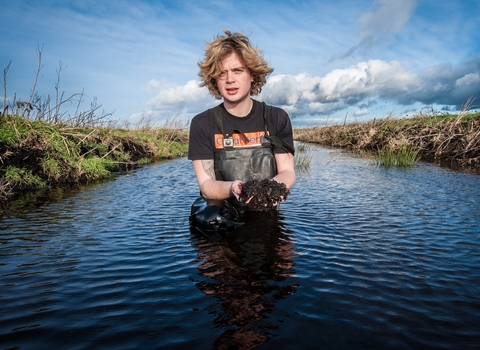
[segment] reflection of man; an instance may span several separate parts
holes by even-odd
[[[278,320],[268,320],[274,314],[276,301],[283,298],[296,290],[284,282],[293,275],[294,257],[292,252],[293,246],[289,234],[283,232],[278,221],[280,213],[274,211],[267,213],[248,212],[250,224],[230,233],[228,237],[215,243],[208,242],[208,238],[202,234],[196,237],[195,245],[198,250],[199,271],[204,280],[197,283],[197,287],[207,295],[214,295],[219,300],[221,310],[215,320],[215,327],[221,326],[225,330],[221,337],[215,341],[215,348],[232,345],[239,348],[251,348],[262,344],[269,340],[271,334],[278,326]],[[279,316],[284,318],[285,314]]]
[[[246,208],[236,201],[241,193],[241,183],[253,179],[260,180],[268,178],[284,184],[289,188],[295,183],[293,136],[291,122],[286,112],[279,108],[268,106],[252,99],[251,95],[257,95],[266,82],[266,78],[273,70],[263,58],[260,50],[254,48],[247,37],[239,33],[224,31],[227,36],[219,36],[212,42],[207,44],[205,58],[199,64],[202,81],[201,85],[207,87],[212,95],[219,99],[223,98],[223,103],[194,117],[191,123],[188,158],[192,160],[200,191],[205,198],[216,200],[230,199],[235,205]]]

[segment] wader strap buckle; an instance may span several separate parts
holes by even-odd
[[[226,134],[224,130],[223,118],[222,109],[220,106],[216,106],[216,107],[212,109],[214,115],[215,121],[220,130],[223,135],[223,144],[224,148],[233,148],[234,143],[233,140],[233,134],[236,133],[240,134],[244,139],[247,143],[249,141],[248,137],[242,132],[240,130],[236,129],[232,130],[231,134]]]

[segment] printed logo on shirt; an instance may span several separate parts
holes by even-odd
[[[262,137],[266,133],[263,131],[259,131],[255,132],[244,133],[246,139],[242,134],[236,133],[232,134],[233,146],[235,148],[242,148],[257,147],[262,145]],[[223,140],[225,135],[219,134],[215,134],[215,149],[223,149],[224,147]]]

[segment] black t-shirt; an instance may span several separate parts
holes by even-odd
[[[212,110],[207,110],[193,117],[190,127],[188,159],[193,160],[201,160],[214,159],[214,150],[223,147],[223,138],[222,133],[217,125]],[[234,140],[245,139],[239,136],[235,137],[238,131],[246,135],[254,146],[255,140],[259,140],[257,136],[264,133],[265,128],[263,115],[264,109],[262,103],[254,100],[252,109],[248,115],[244,117],[236,117],[227,112],[222,103],[221,106],[223,114],[224,132],[228,134],[234,134]],[[283,109],[271,106],[267,106],[267,122],[269,134],[277,136],[286,142],[293,148],[293,138],[291,121],[288,115]],[[273,147],[273,153],[287,153],[287,151],[278,147]],[[241,145],[244,147],[249,147],[249,143]]]

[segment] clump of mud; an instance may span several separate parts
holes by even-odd
[[[290,192],[286,185],[270,179],[265,179],[263,180],[253,180],[245,182],[241,185],[242,193],[239,197],[240,201],[245,202],[250,209],[257,210],[267,211],[277,205],[280,201],[285,200]]]

